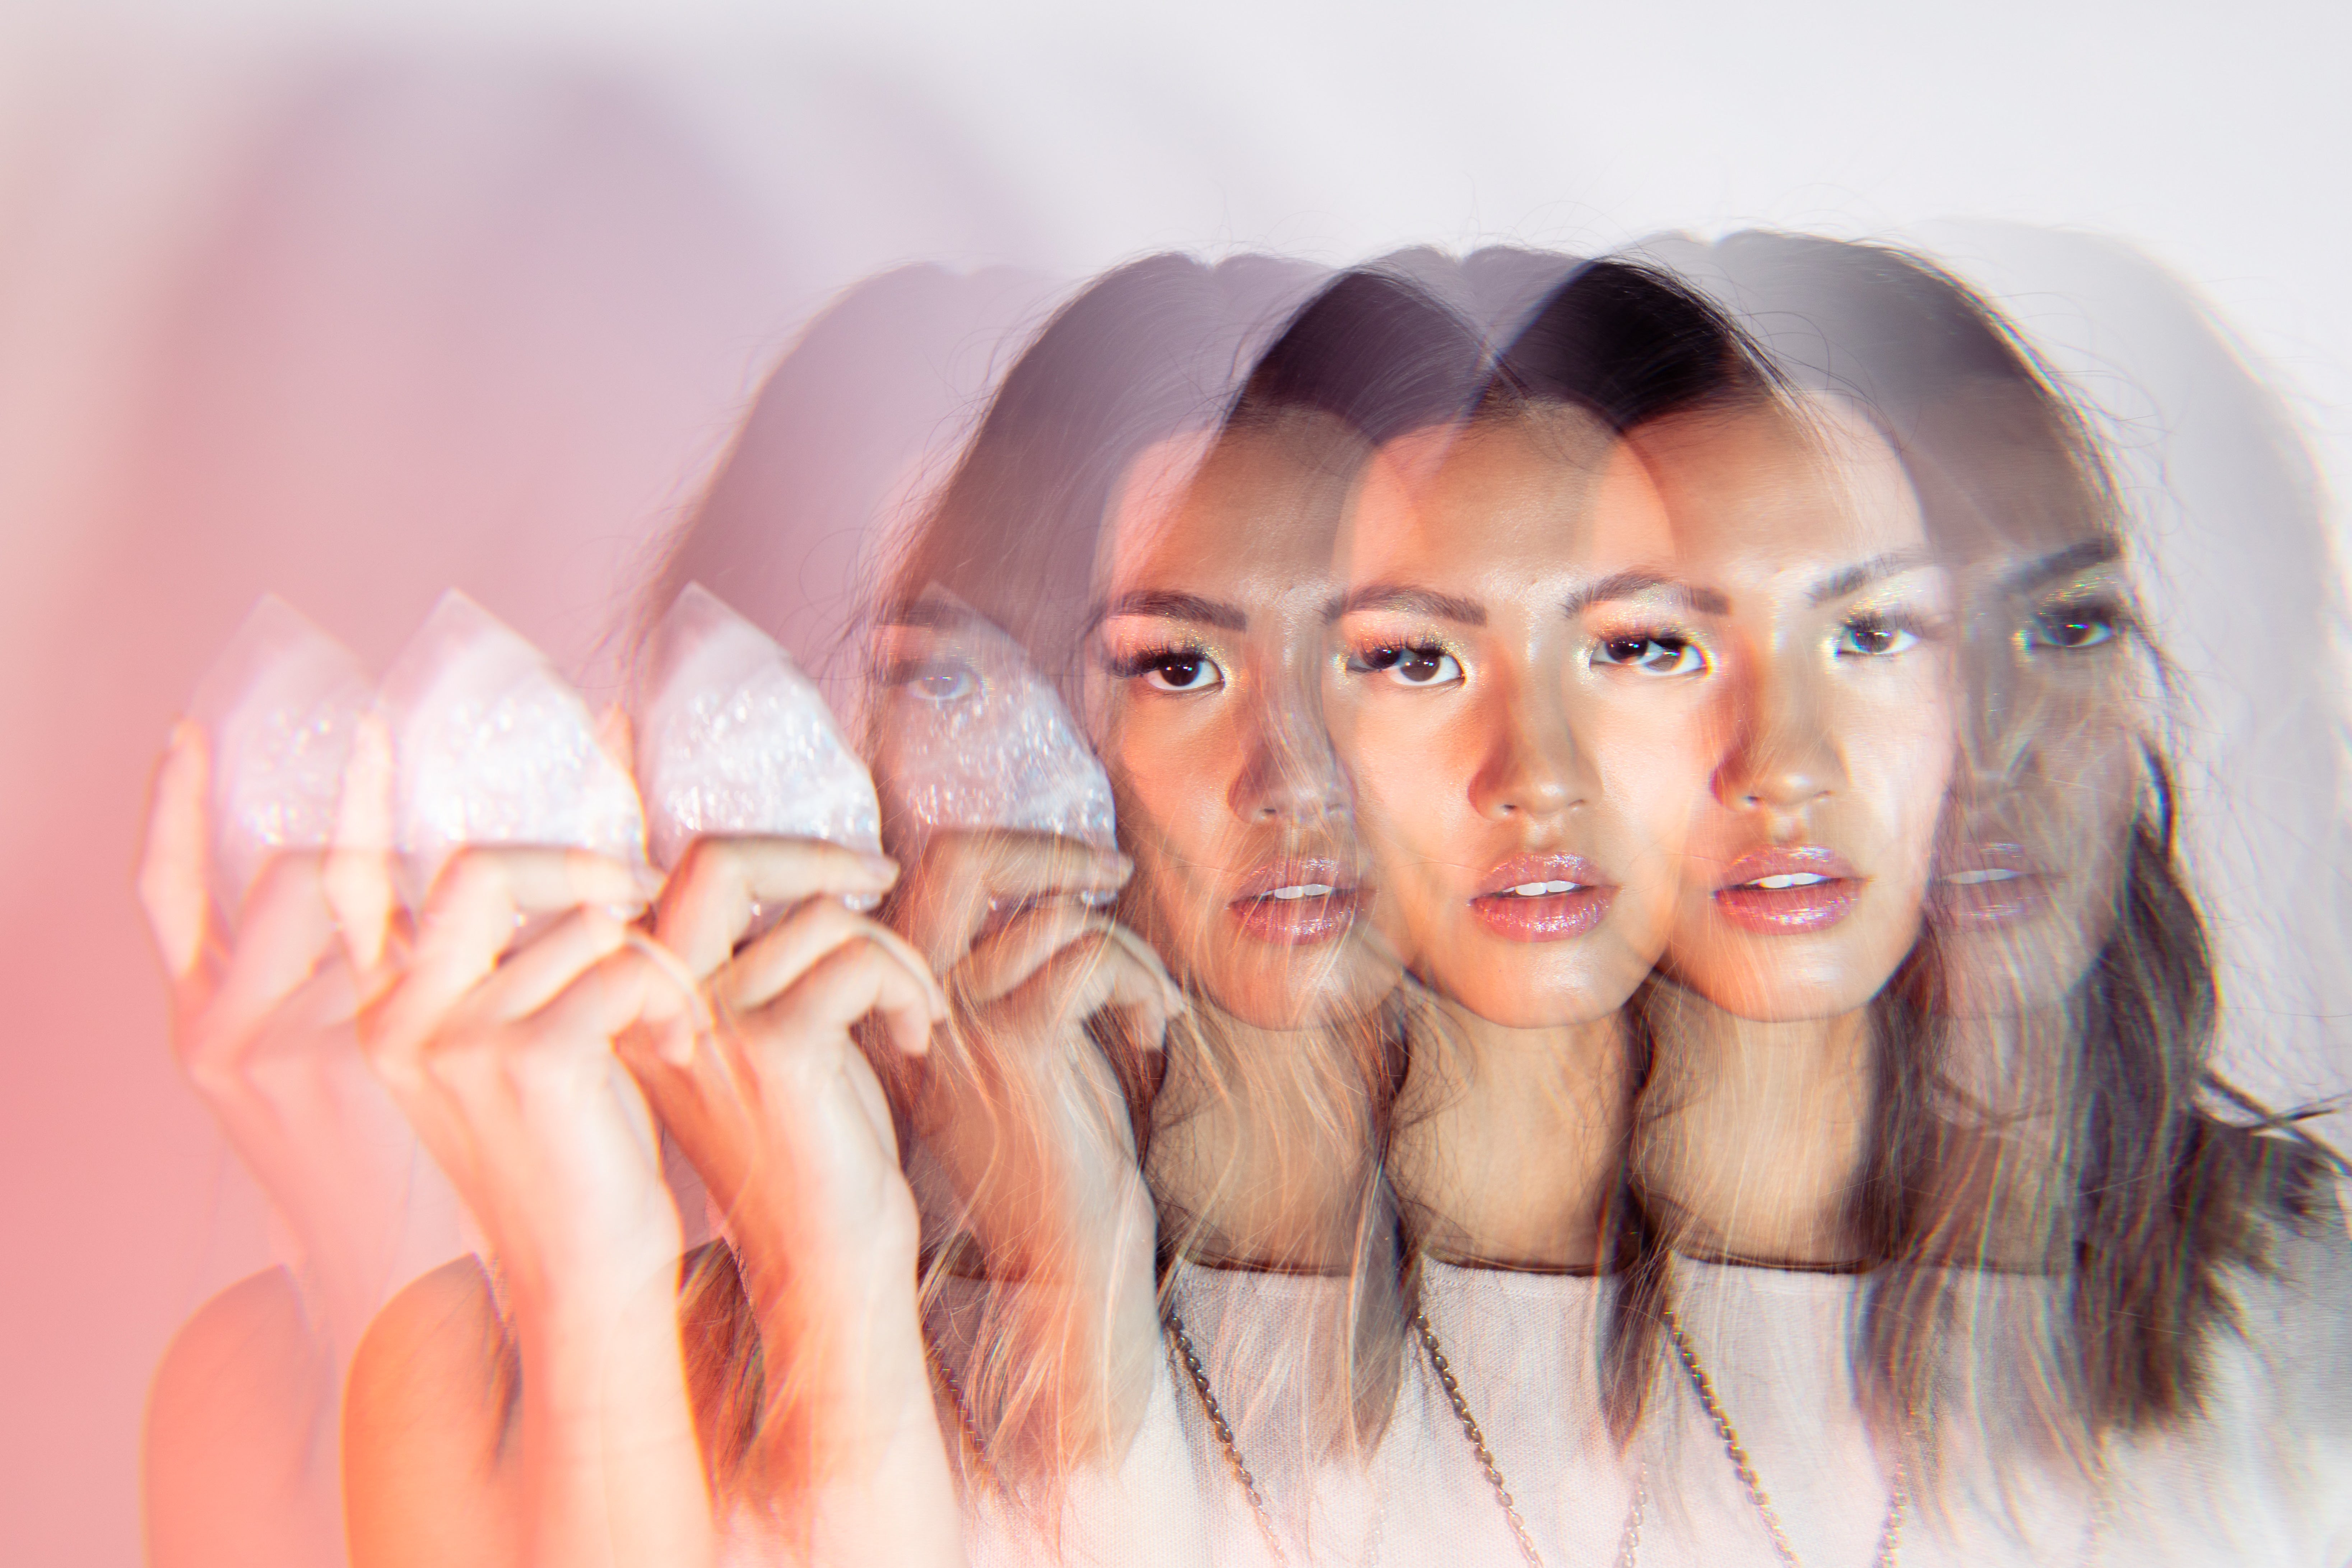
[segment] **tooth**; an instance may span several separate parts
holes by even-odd
[[[1333,886],[1323,884],[1290,885],[1271,890],[1270,897],[1288,901],[1308,897],[1323,897],[1331,895],[1336,890]]]
[[[1824,883],[1828,879],[1811,873],[1790,873],[1773,875],[1756,879],[1748,885],[1759,889],[1782,890]]]

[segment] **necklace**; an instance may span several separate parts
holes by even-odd
[[[1257,1483],[1242,1458],[1235,1437],[1214,1396],[1205,1366],[1193,1348],[1180,1314],[1171,1305],[1163,1319],[1171,1346],[1171,1361],[1190,1381],[1202,1406],[1206,1419],[1246,1498],[1255,1521],[1276,1563],[1286,1564],[1288,1561]]]
[[[925,1337],[926,1356],[946,1393],[955,1413],[967,1458],[962,1469],[976,1468],[992,1486],[997,1482],[994,1468],[961,1381],[927,1333]]]
[[[1661,1308],[1661,1320],[1699,1400],[1724,1443],[1726,1452],[1780,1561],[1790,1568],[1801,1568],[1800,1560],[1697,1354],[1692,1341],[1671,1303]],[[1898,1568],[1902,1524],[1907,1489],[1904,1467],[1898,1459],[1893,1479],[1888,1510],[1874,1562],[1879,1568]]]
[[[1495,1493],[1528,1568],[1543,1568],[1541,1557],[1446,1358],[1424,1307],[1416,1310],[1413,1324],[1434,1373],[1484,1475]],[[1646,1460],[1637,1469],[1635,1491],[1614,1562],[1621,1568],[1633,1568],[1638,1561],[1640,1537],[1646,1499]]]

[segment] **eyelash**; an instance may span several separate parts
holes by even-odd
[[[1653,630],[1635,630],[1597,639],[1591,649],[1591,662],[1596,666],[1631,670],[1647,676],[1664,677],[1703,673],[1709,668],[1706,654],[1690,637],[1677,631],[1663,628]],[[1662,666],[1657,661],[1663,657],[1668,661]]]
[[[882,682],[886,687],[905,688],[919,700],[942,705],[967,697],[978,685],[977,674],[967,665],[952,659],[908,659],[890,664],[883,672]],[[950,677],[956,683],[951,689],[936,693],[919,689],[919,683]]]
[[[2038,610],[2019,632],[2029,653],[2040,648],[2060,653],[2080,652],[2100,647],[2122,636],[2129,625],[2128,616],[2120,605],[2105,598],[2056,603]],[[2082,641],[2063,642],[2049,635],[2053,629],[2086,629],[2096,634]]]
[[[1144,679],[1150,689],[1174,695],[1193,695],[1221,688],[1224,683],[1224,672],[1209,652],[1197,645],[1178,645],[1151,648],[1109,658],[1108,666],[1114,675],[1122,679]],[[1181,672],[1196,680],[1203,668],[1215,678],[1202,684],[1177,683],[1168,677]]]
[[[1351,650],[1347,658],[1347,669],[1355,675],[1386,673],[1396,685],[1413,689],[1427,689],[1458,684],[1465,679],[1460,662],[1452,651],[1436,643],[1399,643]],[[1428,679],[1407,679],[1405,676],[1427,668]]]
[[[1832,645],[1836,658],[1882,658],[1898,657],[1931,636],[1931,629],[1923,622],[1902,612],[1862,611],[1848,616],[1839,626]],[[1897,646],[1878,647],[1852,646],[1858,637],[1885,637]]]

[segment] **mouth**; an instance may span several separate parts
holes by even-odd
[[[1577,856],[1563,854],[1516,856],[1493,868],[1470,901],[1473,911],[1488,930],[1508,941],[1529,942],[1559,941],[1590,933],[1604,921],[1617,890],[1593,864]]]
[[[1310,858],[1278,861],[1261,868],[1244,881],[1240,893],[1227,903],[1228,913],[1245,932],[1257,940],[1282,945],[1309,945],[1335,939],[1353,925],[1362,892],[1352,875],[1334,859]]]
[[[1974,842],[1939,857],[1926,904],[1929,920],[1940,929],[1961,931],[1990,929],[2031,917],[2047,906],[2050,875],[2020,846],[2011,842]]]
[[[1760,935],[1801,934],[1828,930],[1842,921],[1851,911],[1867,880],[1836,852],[1818,846],[1754,851],[1727,866],[1713,895],[1717,909],[1732,924]]]

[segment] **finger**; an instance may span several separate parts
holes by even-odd
[[[583,907],[628,908],[638,884],[633,868],[582,851],[474,847],[459,850],[438,878],[419,921],[408,963],[400,980],[371,1014],[362,1036],[382,1065],[396,1072],[414,1066],[414,1055],[446,1015],[497,965],[525,914]]]
[[[896,862],[821,840],[760,836],[733,836],[696,839],[673,871],[656,907],[656,937],[698,976],[708,976],[723,964],[751,924],[757,907],[789,907],[820,895],[877,898],[897,880]]]
[[[629,927],[607,912],[591,908],[571,910],[510,954],[467,996],[464,1010],[473,1017],[493,1021],[511,1020],[539,1011],[592,966],[628,943]]]
[[[314,850],[278,853],[265,863],[245,901],[240,925],[208,1010],[205,1031],[215,1037],[239,1037],[318,972],[321,962],[337,951],[335,922],[320,881],[324,855]]]
[[[870,940],[896,956],[925,986],[934,1023],[946,1017],[949,1010],[946,993],[918,952],[899,934],[827,899],[810,901],[730,961],[711,981],[712,998],[722,1005],[746,1012],[762,1006],[785,991],[826,954],[851,941]]]
[[[971,1003],[985,1005],[1025,984],[1054,953],[1087,934],[1108,932],[1111,923],[1107,918],[1067,898],[1027,909],[1003,926],[975,942],[970,954],[951,972],[960,994]]]
[[[1147,1039],[1163,1034],[1168,1013],[1167,993],[1158,975],[1132,962],[1122,944],[1110,933],[1102,931],[1066,946],[1000,1005],[1003,1014],[1031,1034],[1065,1036],[1093,1014],[1108,1008],[1128,1008],[1137,1014],[1137,1031]]]
[[[175,984],[190,982],[195,975],[213,931],[209,887],[208,804],[209,744],[201,726],[184,719],[175,725],[153,777],[146,836],[137,878],[138,895],[164,967]]]
[[[866,1015],[879,1013],[897,1048],[909,1058],[926,1053],[934,1019],[931,990],[897,951],[869,940],[846,943],[828,952],[770,1006],[745,1019],[747,1040],[802,1047],[845,1040],[850,1026]]]
[[[911,879],[900,916],[910,936],[940,968],[954,963],[967,952],[993,906],[1059,895],[1112,894],[1124,886],[1133,868],[1123,855],[1059,836],[993,830],[940,834],[926,843],[916,877]]]
[[[572,1051],[607,1050],[623,1033],[637,1029],[660,1037],[691,1027],[696,1010],[694,994],[667,966],[653,961],[635,947],[624,944],[579,973],[530,1020],[529,1034],[535,1046]],[[665,1044],[653,1053],[666,1059],[674,1054]]]
[[[368,975],[381,962],[397,902],[394,880],[393,761],[389,731],[380,713],[363,714],[356,726],[339,795],[332,850],[325,872],[325,894],[339,923],[355,974]]]
[[[1190,1004],[1183,988],[1169,971],[1158,952],[1141,936],[1127,927],[1114,923],[1109,932],[1130,961],[1145,973],[1156,978],[1166,998],[1166,1008],[1163,1020],[1181,1016],[1190,1011]],[[1160,1041],[1156,1034],[1150,1044],[1157,1049]]]

